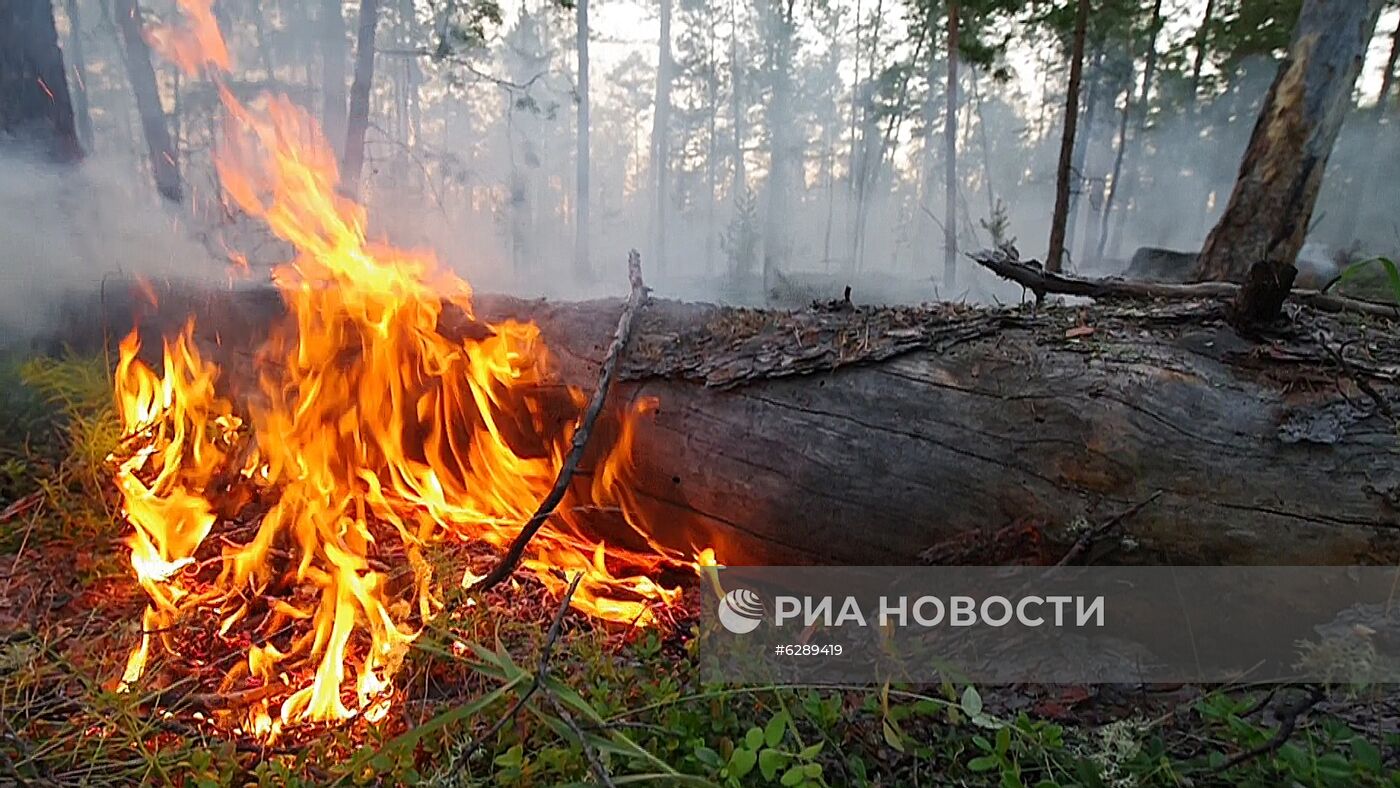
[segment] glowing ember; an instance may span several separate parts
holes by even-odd
[[[234,676],[292,687],[273,720],[265,701],[255,704],[241,727],[260,738],[274,736],[287,724],[387,714],[393,677],[419,626],[439,610],[423,548],[443,536],[507,546],[555,479],[571,435],[545,423],[538,394],[550,361],[536,325],[513,322],[492,325],[489,337],[460,340],[438,332],[445,304],[473,316],[470,287],[426,254],[405,252],[367,240],[364,207],[337,194],[337,163],[314,120],[284,97],[268,97],[260,110],[243,105],[220,86],[229,122],[215,165],[230,199],[295,247],[296,257],[272,273],[290,314],[256,354],[256,394],[237,404],[220,390],[220,368],[197,352],[193,320],[164,344],[164,367],[159,375],[138,359],[141,342],[135,332],[123,342],[114,384],[126,441],[113,460],[125,515],[135,529],[128,540],[133,570],[149,598],[141,641],[129,657],[122,684],[136,682],[177,621],[196,610],[218,612],[220,636],[256,616],[263,622]],[[558,574],[584,573],[573,606],[603,619],[645,625],[680,593],[651,579],[663,564],[713,564],[712,551],[685,557],[660,547],[628,518],[650,553],[613,550],[590,536],[566,510],[536,536],[524,563],[556,594],[565,586]],[[228,69],[230,60],[206,0],[180,0],[190,25],[151,31],[151,42],[188,71]],[[635,512],[626,481],[632,438],[629,420],[614,452],[601,463],[587,500],[566,501],[566,507],[602,506]],[[255,531],[241,539],[222,533],[218,580],[195,583],[196,553],[214,531],[255,498],[266,505]],[[546,450],[525,457],[511,445],[523,433]],[[406,564],[408,580],[384,569],[386,559]],[[637,575],[616,576],[608,565],[633,567]],[[289,630],[299,632],[278,647],[271,638]],[[572,407],[581,410],[584,396],[571,390]]]

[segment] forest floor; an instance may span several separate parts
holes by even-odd
[[[37,363],[12,356],[0,361],[0,784],[128,784],[145,781],[186,785],[380,783],[512,784],[881,785],[1122,786],[1143,785],[1400,785],[1400,699],[1394,691],[1249,687],[908,686],[707,685],[698,681],[692,633],[699,588],[662,626],[642,631],[566,614],[556,640],[548,636],[559,602],[529,577],[477,605],[453,604],[418,637],[398,677],[394,712],[380,723],[292,729],[270,745],[227,734],[178,682],[115,692],[126,656],[138,639],[144,596],[129,574],[122,523],[102,464],[118,436],[109,401],[109,373],[102,360],[75,358]],[[471,561],[470,552],[444,546],[436,561]],[[550,674],[533,693],[542,664]]]

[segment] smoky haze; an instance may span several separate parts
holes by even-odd
[[[591,40],[589,277],[575,271],[578,84],[575,12],[552,3],[527,2],[481,24],[482,40],[452,39],[445,58],[433,58],[445,28],[435,6],[416,0],[385,0],[379,17],[363,191],[374,234],[404,246],[430,249],[480,289],[574,299],[622,293],[627,249],[641,249],[647,281],[663,296],[785,306],[836,296],[849,283],[858,302],[952,299],[1015,301],[1020,289],[994,280],[961,257],[953,289],[942,286],[947,58],[938,32],[924,47],[903,8],[886,8],[880,18],[852,2],[797,8],[786,58],[780,45],[786,24],[767,4],[677,2],[672,12],[664,190],[658,201],[654,119],[658,98],[657,8],[620,3],[597,8]],[[74,25],[57,3],[60,43],[88,104],[93,132],[89,158],[69,172],[11,156],[0,161],[0,229],[10,246],[1,265],[0,317],[8,328],[42,325],[54,295],[73,287],[95,287],[109,274],[224,278],[220,249],[235,249],[261,271],[286,258],[286,249],[220,203],[210,158],[222,114],[210,85],[178,76],[171,64],[154,62],[185,185],[185,205],[173,208],[155,198],[138,114],[112,22],[96,6]],[[1234,60],[1210,53],[1194,104],[1185,91],[1201,4],[1169,1],[1141,130],[1136,107],[1146,66],[1114,39],[1092,44],[1086,57],[1068,267],[1094,276],[1120,274],[1139,245],[1197,251],[1224,206],[1277,60],[1261,55]],[[1012,43],[988,67],[964,65],[958,72],[957,241],[962,252],[1014,238],[1025,257],[1044,257],[1053,203],[1065,88],[1065,41],[1020,21],[988,26],[986,39],[1010,31]],[[1393,207],[1400,203],[1400,129],[1371,108],[1374,78],[1364,79],[1329,165],[1305,256],[1326,263],[1342,253],[1392,253],[1400,243]],[[331,55],[350,79],[359,3],[343,3],[339,47],[326,45],[325,4],[269,0],[229,0],[218,5],[241,94],[282,91],[320,116]],[[1392,11],[1381,22],[1366,73],[1373,75],[1397,20]],[[775,144],[788,152],[789,177],[773,179]],[[174,17],[174,0],[149,0],[151,19]],[[1126,124],[1128,152],[1117,165]]]

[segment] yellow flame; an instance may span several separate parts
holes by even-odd
[[[123,342],[115,378],[117,407],[128,440],[113,459],[130,535],[132,569],[152,602],[143,617],[143,635],[123,674],[124,686],[140,679],[157,636],[194,605],[221,609],[221,636],[246,620],[256,599],[271,621],[306,624],[284,649],[267,642],[247,647],[247,674],[263,682],[304,680],[282,703],[275,720],[263,704],[249,713],[243,728],[261,737],[273,737],[289,723],[386,715],[394,676],[420,624],[439,610],[423,545],[447,536],[505,547],[515,537],[557,475],[572,435],[546,421],[543,394],[551,359],[535,324],[497,323],[484,338],[454,339],[438,329],[446,306],[474,316],[470,287],[427,254],[400,250],[368,239],[364,206],[338,194],[337,161],[314,120],[285,97],[269,96],[260,111],[246,106],[219,85],[229,123],[214,161],[229,199],[293,246],[296,256],[271,274],[289,314],[256,353],[256,395],[229,400],[219,368],[199,353],[193,321],[165,345],[160,376],[138,359],[142,343],[135,332]],[[695,560],[658,545],[634,516],[628,518],[645,551],[614,549],[588,534],[566,510],[537,534],[523,563],[554,593],[565,589],[559,574],[584,574],[572,604],[592,616],[640,625],[654,621],[653,605],[673,603],[681,593],[648,577],[664,563],[691,564]],[[161,51],[189,70],[227,71],[228,53],[206,0],[181,0],[189,25],[151,32]],[[240,542],[224,536],[218,578],[195,589],[197,553],[226,507],[237,508],[239,486],[274,492],[251,537]],[[634,436],[628,419],[614,452],[602,460],[587,500],[565,502],[638,511],[626,478]],[[315,589],[317,603],[299,606],[277,597],[290,586]],[[398,581],[383,569],[385,559],[406,563],[412,581]],[[565,405],[581,413],[584,395],[572,389]],[[519,451],[522,436],[545,450]],[[608,559],[637,573],[618,575]],[[277,634],[264,624],[259,637]]]

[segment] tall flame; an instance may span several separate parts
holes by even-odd
[[[571,435],[547,424],[539,394],[551,361],[535,324],[496,323],[483,338],[453,339],[439,330],[444,308],[474,316],[470,287],[427,254],[407,252],[368,240],[364,206],[337,194],[337,161],[314,120],[285,97],[268,97],[260,110],[244,105],[219,84],[229,123],[215,163],[228,198],[295,248],[295,258],[272,273],[290,315],[258,351],[256,393],[237,405],[222,392],[219,367],[199,354],[192,319],[179,335],[165,342],[163,372],[158,375],[137,357],[142,343],[135,332],[122,343],[115,383],[118,410],[127,440],[115,457],[116,480],[133,533],[128,541],[136,577],[150,598],[141,641],[129,658],[123,684],[140,679],[158,636],[194,607],[219,610],[224,633],[252,615],[266,615],[260,642],[247,648],[246,675],[270,683],[290,683],[314,668],[314,677],[289,693],[276,721],[256,720],[252,730],[265,735],[288,723],[382,715],[394,673],[420,625],[439,610],[423,546],[445,535],[505,547],[555,480]],[[653,622],[655,605],[673,603],[679,592],[648,577],[663,564],[713,563],[712,553],[685,557],[659,546],[629,517],[647,552],[609,549],[565,513],[537,534],[523,563],[556,593],[564,586],[556,573],[584,574],[572,604],[595,617],[643,625]],[[180,0],[189,24],[150,32],[159,49],[189,71],[226,72],[230,58],[206,0]],[[217,580],[197,585],[189,575],[207,536],[254,497],[271,502],[246,541],[223,535]],[[630,460],[631,424],[626,421],[616,450],[604,460],[584,503],[633,509],[624,477]],[[389,558],[405,562],[413,578],[406,583],[383,568]],[[274,634],[307,621],[284,648],[272,643]],[[643,573],[620,577],[609,567],[609,558]],[[584,396],[570,389],[568,403],[581,412]],[[353,666],[353,701],[347,703],[347,666]],[[545,446],[542,451],[520,452],[521,442]],[[289,589],[315,589],[312,600]]]

